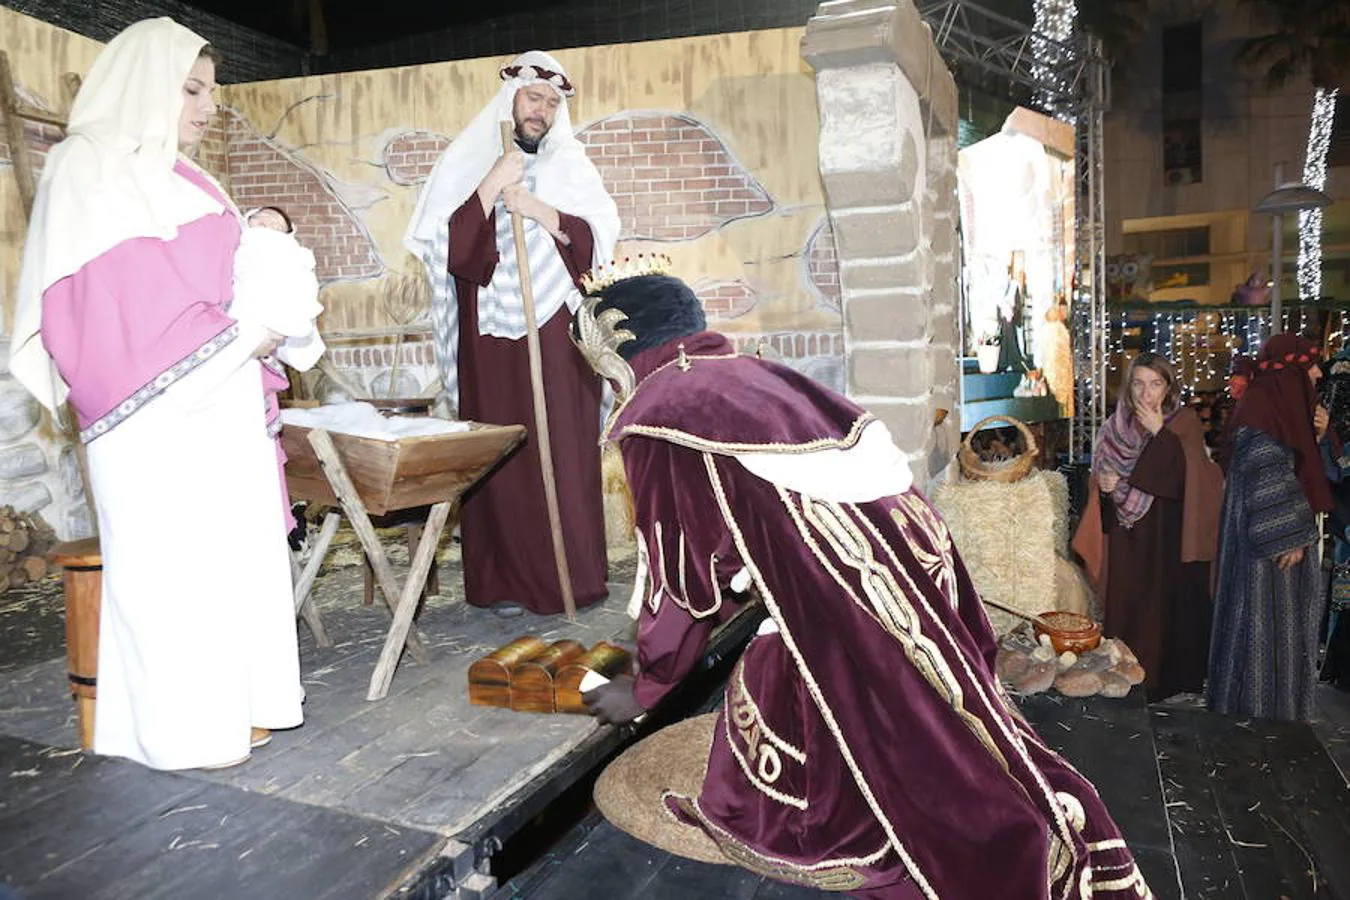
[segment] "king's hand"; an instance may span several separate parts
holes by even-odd
[[[582,699],[591,713],[597,717],[602,724],[622,725],[635,719],[647,711],[637,702],[634,693],[635,681],[631,676],[623,675],[614,678],[605,684],[583,694]]]

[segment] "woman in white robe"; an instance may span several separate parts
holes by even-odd
[[[302,699],[289,566],[273,449],[265,428],[260,358],[273,350],[281,337],[259,325],[240,324],[229,315],[232,263],[242,227],[238,210],[215,182],[188,159],[214,114],[215,55],[202,38],[165,17],[135,23],[112,40],[96,60],[75,102],[66,138],[51,151],[41,179],[26,246],[16,311],[11,370],[54,415],[68,399],[88,451],[90,484],[98,513],[103,579],[94,751],[165,769],[223,766],[243,761],[276,730],[300,725]]]

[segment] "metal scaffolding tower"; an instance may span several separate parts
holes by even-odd
[[[1108,66],[1098,40],[1080,33],[1070,42],[1056,42],[1034,32],[1032,26],[984,8],[967,0],[941,0],[920,4],[919,11],[932,30],[935,43],[959,81],[979,79],[1000,81],[1009,93],[1025,96],[1042,110],[1075,125],[1076,139],[1076,282],[1071,305],[1075,371],[1075,404],[1070,429],[1070,458],[1076,462],[1090,452],[1092,438],[1106,416],[1107,317],[1105,279],[1105,237],[1103,141],[1103,116],[1108,104]]]

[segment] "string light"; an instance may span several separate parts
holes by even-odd
[[[1108,369],[1111,373],[1121,370],[1124,360],[1124,339],[1127,326],[1127,317],[1126,310],[1121,309],[1118,328],[1114,330],[1112,343],[1108,355]]]
[[[1073,54],[1068,45],[1073,35],[1077,13],[1076,0],[1034,0],[1033,51],[1032,75],[1038,83],[1054,85],[1054,89],[1043,88],[1038,92],[1041,105],[1048,110],[1056,106],[1055,100],[1064,94],[1067,87],[1064,74],[1065,63],[1070,61]],[[1063,119],[1072,119],[1068,110],[1062,109],[1056,114]]]
[[[1163,352],[1161,314],[1156,312],[1154,316],[1153,327],[1154,353],[1161,355]]]
[[[1303,176],[1303,183],[1318,190],[1323,190],[1326,180],[1326,161],[1330,146],[1338,89],[1317,88],[1314,95]],[[1297,277],[1300,298],[1306,301],[1320,298],[1322,285],[1322,256],[1321,237],[1323,217],[1321,208],[1301,211],[1298,218],[1299,246]]]
[[[1204,380],[1206,384],[1212,384],[1216,376],[1212,339],[1213,335],[1213,325],[1207,313],[1205,319],[1206,333],[1202,358],[1205,368]],[[1197,380],[1200,375],[1197,371]]]

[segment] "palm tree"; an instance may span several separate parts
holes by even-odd
[[[1241,63],[1264,70],[1264,80],[1269,87],[1278,88],[1296,76],[1306,74],[1314,91],[1302,182],[1320,190],[1325,186],[1326,162],[1339,88],[1350,71],[1350,5],[1340,0],[1244,0],[1250,5],[1267,13],[1267,20],[1274,22],[1274,30],[1247,40],[1236,56]],[[1300,212],[1298,275],[1299,293],[1302,300],[1317,299],[1321,296],[1321,248],[1322,210]]]
[[[1130,53],[1141,41],[1147,32],[1148,24],[1148,0],[1078,0],[1078,23],[1080,28],[1101,40],[1103,52],[1113,65],[1119,66],[1127,61]]]

